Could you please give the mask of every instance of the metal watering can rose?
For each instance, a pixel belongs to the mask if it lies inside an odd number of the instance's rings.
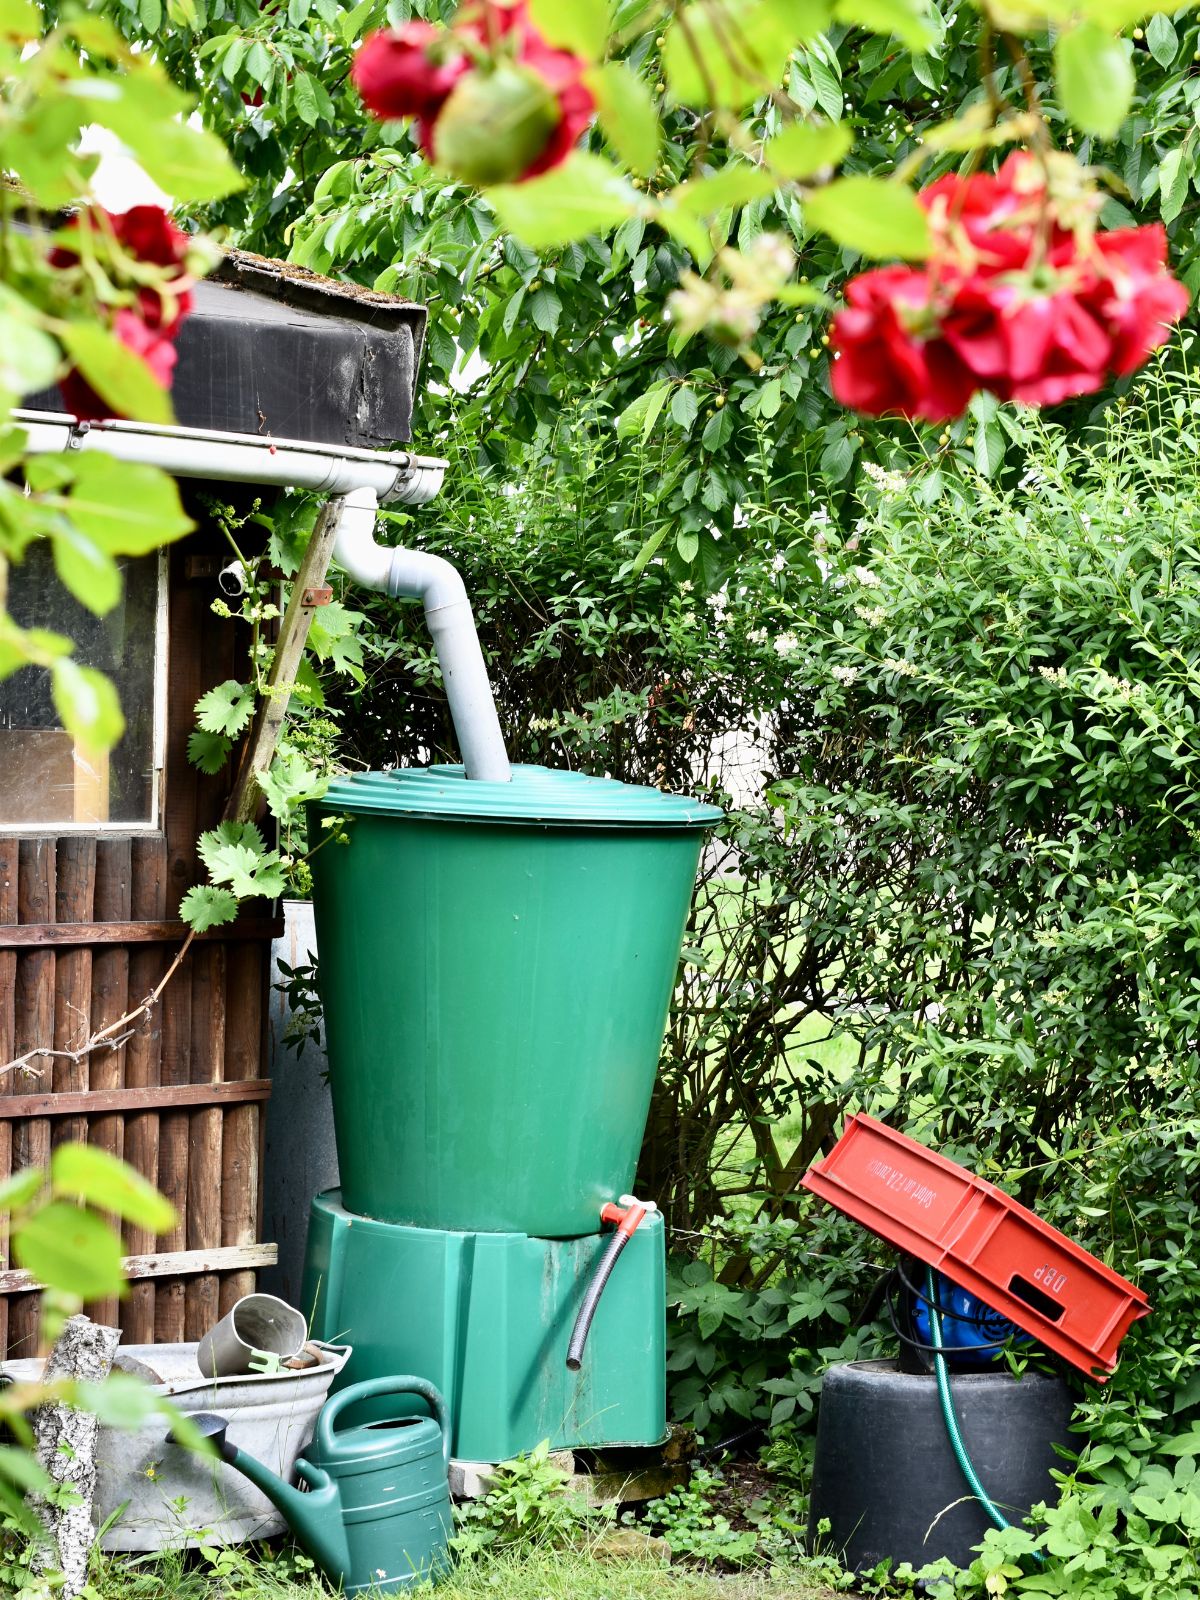
[[[223,1460],[259,1487],[284,1515],[296,1537],[331,1581],[350,1595],[369,1590],[390,1593],[444,1576],[449,1566],[448,1543],[453,1526],[448,1484],[450,1429],[447,1405],[435,1386],[413,1375],[378,1378],[347,1387],[325,1404],[319,1416],[313,1440],[294,1468],[308,1490],[293,1487],[226,1440],[227,1420],[208,1413],[192,1418],[199,1429],[214,1445]],[[406,1415],[402,1405],[384,1409],[383,1417],[360,1426],[338,1427],[339,1418],[359,1403],[416,1395],[428,1404],[434,1419]]]

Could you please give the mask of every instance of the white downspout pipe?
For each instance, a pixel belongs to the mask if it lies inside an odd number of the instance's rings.
[[[333,558],[355,582],[395,597],[419,599],[423,603],[426,621],[435,646],[467,779],[508,783],[511,771],[469,600],[461,576],[451,564],[434,555],[409,549],[381,547],[375,542],[374,531],[378,503],[373,489],[366,487],[355,490],[344,497]]]
[[[116,421],[84,426],[62,414],[19,411],[14,417],[27,436],[28,452],[98,451],[128,462],[156,466],[178,477],[281,485],[318,491],[340,503],[334,558],[354,581],[390,595],[421,599],[435,647],[467,778],[507,783],[512,776],[466,589],[457,571],[443,559],[416,551],[384,548],[375,543],[374,526],[379,502],[422,504],[440,490],[446,462],[402,452],[381,452],[223,432]]]

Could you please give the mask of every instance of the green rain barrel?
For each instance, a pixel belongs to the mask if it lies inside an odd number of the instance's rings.
[[[596,1231],[600,1207],[632,1187],[702,842],[722,813],[695,800],[580,774],[518,765],[509,784],[468,780],[456,766],[371,773],[336,780],[310,811],[310,838],[317,839],[326,815],[346,816],[348,844],[327,843],[312,856],[314,905],[343,1205],[354,1214],[424,1227],[566,1238]]]

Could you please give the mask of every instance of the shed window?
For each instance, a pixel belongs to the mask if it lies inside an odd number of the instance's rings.
[[[77,661],[105,672],[116,684],[127,726],[121,741],[109,753],[86,749],[61,727],[54,708],[48,671],[28,666],[0,682],[0,832],[91,830],[143,828],[158,826],[165,665],[165,559],[158,554],[121,560],[123,596],[108,615],[98,618],[78,603],[57,579],[48,543],[39,541],[9,572],[8,609],[21,626],[47,628],[73,639]]]

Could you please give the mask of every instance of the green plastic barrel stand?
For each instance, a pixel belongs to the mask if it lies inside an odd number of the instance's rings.
[[[694,800],[579,774],[516,766],[511,784],[467,781],[460,768],[442,767],[339,779],[310,810],[310,839],[320,838],[325,817],[346,816],[348,844],[326,844],[313,855],[313,893],[343,1202],[360,1216],[438,1229],[516,1233],[549,1239],[595,1233],[601,1206],[632,1187],[701,846],[722,813]]]
[[[639,1226],[619,1260],[597,1309],[580,1372],[565,1369],[566,1348],[579,1302],[609,1234],[554,1241],[496,1232],[458,1233],[371,1221],[346,1211],[333,1190],[315,1199],[310,1221],[303,1308],[310,1317],[313,1337],[350,1343],[354,1351],[338,1386],[402,1370],[420,1373],[443,1393],[451,1410],[453,1454],[462,1461],[506,1461],[547,1438],[555,1448],[658,1444],[666,1435],[664,1230],[661,1217],[651,1214]],[[366,1410],[354,1421],[376,1420]]]

